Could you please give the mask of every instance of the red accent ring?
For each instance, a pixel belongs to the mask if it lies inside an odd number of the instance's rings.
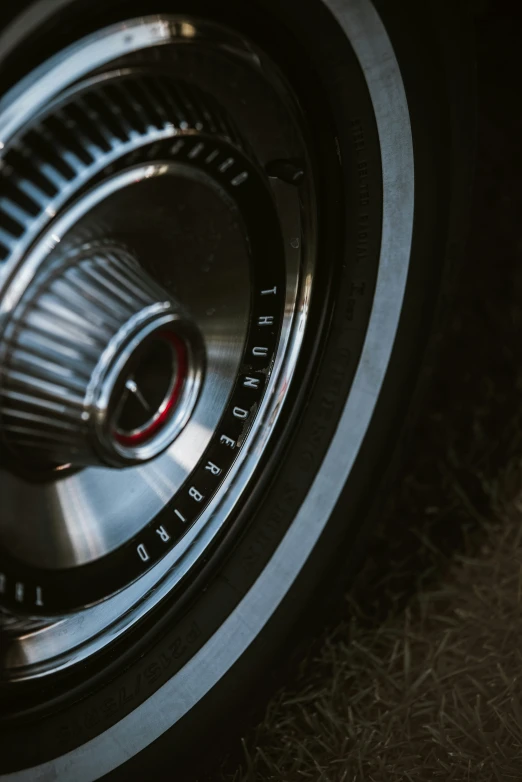
[[[131,435],[125,435],[116,431],[113,436],[117,442],[125,447],[135,447],[143,444],[156,434],[165,424],[171,415],[180,398],[187,375],[187,352],[185,344],[177,335],[170,331],[165,330],[157,333],[156,339],[162,339],[169,342],[173,346],[176,358],[176,378],[169,396],[162,404],[163,410],[152,420],[149,425]]]

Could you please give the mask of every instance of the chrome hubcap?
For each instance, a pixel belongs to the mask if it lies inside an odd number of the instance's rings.
[[[0,257],[4,260],[0,288],[0,431],[4,454],[0,476],[0,621],[5,637],[0,654],[4,677],[11,681],[45,675],[76,663],[109,644],[173,592],[216,548],[265,451],[284,404],[299,355],[314,277],[315,223],[314,188],[304,122],[291,92],[266,56],[228,30],[194,21],[153,17],[106,29],[60,54],[0,103]]]

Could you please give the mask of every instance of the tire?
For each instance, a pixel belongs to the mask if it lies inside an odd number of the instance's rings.
[[[259,0],[251,4],[133,0],[104,2],[25,0],[3,14],[0,49],[0,129],[15,99],[31,94],[31,76],[42,63],[100,29],[146,15],[181,14],[190,19],[209,19],[240,34],[267,53],[295,92],[310,131],[317,197],[317,284],[312,296],[304,339],[280,415],[217,545],[204,554],[183,581],[136,623],[84,659],[36,678],[0,679],[0,777],[18,782],[37,779],[111,780],[193,774],[214,755],[252,702],[264,699],[264,680],[321,612],[328,596],[351,578],[403,448],[426,382],[426,370],[442,311],[451,303],[451,288],[463,246],[472,175],[474,118],[471,25],[464,7],[448,1],[419,4],[410,0],[314,0],[306,3]],[[8,606],[0,630],[8,640],[27,619]],[[4,650],[0,657],[5,672],[12,660]],[[288,176],[274,167],[271,178]]]

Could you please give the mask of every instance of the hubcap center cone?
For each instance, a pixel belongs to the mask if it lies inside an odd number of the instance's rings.
[[[168,422],[181,398],[187,375],[187,351],[183,341],[172,331],[163,329],[152,335],[150,339],[137,350],[129,367],[122,378],[123,387],[118,389],[118,397],[114,419],[114,439],[122,445],[131,447],[145,443],[155,436]]]
[[[199,333],[177,301],[150,277],[127,249],[105,241],[78,249],[48,266],[29,284],[5,329],[3,365],[5,369],[0,387],[2,406],[2,432],[7,445],[25,462],[36,463],[123,467],[151,460],[171,445],[189,420],[198,395],[202,374],[203,350]]]

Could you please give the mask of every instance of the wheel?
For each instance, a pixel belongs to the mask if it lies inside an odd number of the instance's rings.
[[[0,577],[0,775],[11,780],[128,778],[193,770],[218,745],[223,727],[244,708],[263,676],[325,598],[337,573],[348,579],[371,523],[369,510],[383,490],[412,409],[436,320],[462,245],[472,162],[473,82],[468,19],[456,4],[346,0],[213,2],[202,0],[22,0],[4,13],[0,35],[0,412],[1,452]]]

